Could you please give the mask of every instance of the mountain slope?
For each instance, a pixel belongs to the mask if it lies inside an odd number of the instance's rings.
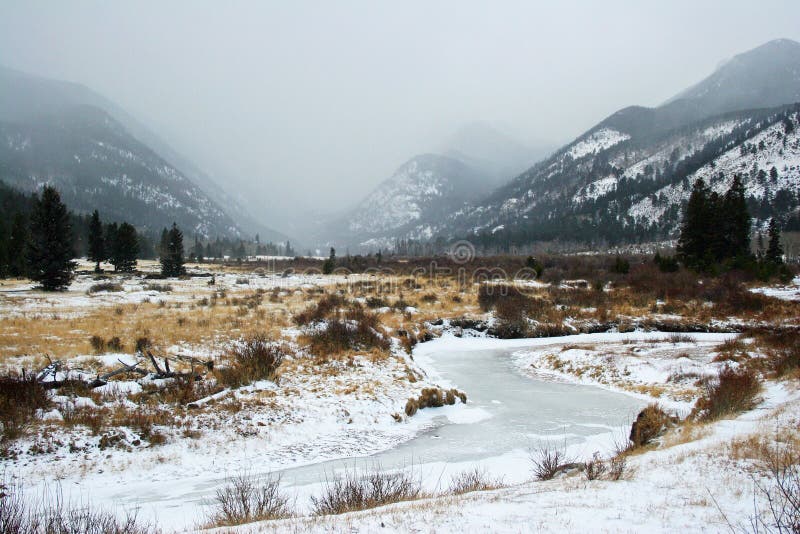
[[[725,178],[714,177],[716,187],[724,188],[734,173],[743,175],[753,213],[762,219],[773,215],[785,217],[799,206],[794,133],[780,133],[781,127],[787,131],[797,127],[797,107],[767,107],[778,104],[792,104],[800,92],[799,44],[781,39],[736,57],[708,78],[658,108],[629,107],[616,112],[547,159],[522,174],[475,206],[454,212],[432,232],[445,239],[467,237],[492,246],[520,245],[537,241],[570,241],[588,244],[619,243],[666,239],[676,236],[681,206],[695,177],[712,174],[708,169],[720,168]],[[779,175],[769,187],[762,182],[774,165]],[[727,83],[740,84],[730,89]]]
[[[197,234],[203,237],[240,235],[240,231],[235,222],[178,170],[127,132],[125,128],[103,110],[89,106],[77,106],[61,112],[43,115],[24,123],[0,120],[0,179],[22,190],[35,190],[46,183],[55,185],[70,208],[80,211],[100,210],[106,220],[127,220],[142,228],[155,231],[176,221],[187,235]]]
[[[76,108],[98,108],[104,111],[124,128],[128,134],[153,151],[185,178],[198,188],[193,194],[203,194],[211,204],[216,204],[217,209],[226,213],[229,218],[235,220],[236,224],[226,224],[225,227],[237,227],[235,234],[227,230],[220,235],[238,236],[240,230],[249,234],[260,233],[262,240],[282,241],[287,237],[256,222],[232,196],[228,194],[206,174],[172,148],[155,133],[115,103],[80,84],[39,77],[0,66],[0,94],[4,95],[0,102],[0,120],[11,123],[22,124],[41,122],[49,116],[66,116]]]
[[[457,159],[437,154],[423,154],[412,158],[399,167],[391,177],[381,183],[352,210],[328,226],[322,238],[334,242],[370,248],[390,246],[395,236],[404,234],[410,228],[438,222],[448,214],[468,202],[486,194],[491,187],[481,172]]]
[[[800,43],[787,39],[778,39],[736,56],[722,65],[708,77],[697,84],[683,91],[668,101],[664,108],[679,102],[687,103],[709,116],[736,109],[748,109],[760,107],[772,107],[800,101]]]

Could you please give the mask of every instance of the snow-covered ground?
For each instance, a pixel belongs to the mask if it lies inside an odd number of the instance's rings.
[[[555,532],[633,532],[718,531],[747,528],[756,506],[762,513],[766,506],[762,495],[754,493],[755,481],[764,481],[751,460],[739,458],[731,452],[735,442],[746,440],[752,436],[771,436],[783,428],[796,429],[800,421],[800,391],[794,382],[767,382],[756,408],[739,416],[692,429],[667,437],[662,447],[628,457],[624,476],[618,481],[601,480],[589,481],[578,472],[567,473],[550,481],[532,481],[522,457],[507,456],[503,460],[474,462],[492,475],[514,467],[520,475],[504,479],[508,487],[458,496],[449,495],[324,518],[304,517],[280,521],[257,523],[224,530],[240,533],[263,532],[511,532],[532,531]],[[603,352],[642,334],[601,334],[574,336],[565,339],[504,341],[475,338],[458,339],[446,338],[424,345],[418,356],[422,360],[440,351],[462,354],[469,351],[501,347],[516,351],[515,360],[518,364],[529,361],[548,348],[574,345],[582,340],[595,344],[598,352]],[[658,361],[655,371],[633,368],[631,374],[644,384],[665,384],[668,342],[653,344],[650,354]],[[723,339],[694,335],[697,342],[692,345],[697,351]],[[689,347],[676,342],[672,355],[677,355]]]
[[[760,293],[767,296],[783,300],[794,301],[800,301],[800,276],[794,278],[790,284],[783,286],[772,286],[755,288],[751,290],[756,293]]]

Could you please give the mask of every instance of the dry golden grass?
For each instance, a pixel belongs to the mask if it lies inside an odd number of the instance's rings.
[[[708,424],[697,422],[690,420],[685,420],[677,427],[667,432],[663,439],[662,446],[667,448],[695,441],[706,437],[710,434],[711,430]]]
[[[0,331],[0,362],[10,355],[48,355],[58,358],[94,353],[90,341],[92,335],[106,339],[119,337],[122,343],[122,352],[134,353],[137,338],[148,337],[156,349],[163,348],[179,343],[217,348],[224,341],[262,331],[274,337],[280,337],[280,329],[288,325],[288,310],[302,302],[302,297],[292,295],[280,304],[271,303],[266,299],[256,307],[243,306],[241,302],[253,295],[252,290],[228,294],[226,299],[217,299],[214,306],[199,303],[208,296],[196,296],[195,300],[188,303],[169,303],[163,306],[156,303],[129,304],[84,310],[83,315],[69,316],[73,310],[65,309],[46,315],[31,313],[26,316],[13,316],[5,318],[3,327]]]

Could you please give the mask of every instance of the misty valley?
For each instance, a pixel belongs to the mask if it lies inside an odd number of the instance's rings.
[[[176,33],[123,5],[10,5],[0,13],[0,79],[0,532],[47,534],[214,532],[797,532],[800,527],[800,44],[763,24],[757,35],[772,36],[751,49],[723,38],[698,50],[664,47],[663,27],[638,11],[611,5],[597,20],[629,16],[655,26],[651,37],[612,60],[603,54],[607,42],[553,53],[584,67],[554,69],[543,55],[536,64],[566,100],[583,91],[580,104],[526,97],[527,85],[473,71],[472,61],[511,75],[521,54],[507,39],[535,39],[522,24],[541,8],[556,25],[556,6],[428,6],[427,18],[408,6],[389,16],[344,5],[318,7],[321,18],[340,29],[327,44],[312,38],[322,21],[294,17],[290,6],[164,6],[163,17],[188,12],[187,28]],[[672,87],[683,60],[697,73],[699,56],[718,65],[655,107],[618,99],[662,97],[651,85],[636,84],[613,69],[636,70],[646,50],[663,53],[646,61],[664,67],[663,87]],[[115,31],[125,37],[141,21],[139,48],[95,50],[97,63],[69,63],[75,51],[96,49]],[[57,63],[32,53],[34,34],[50,52],[56,45],[31,29],[40,24],[64,45]],[[178,61],[173,54],[205,40],[218,51]],[[507,26],[489,42],[476,44],[464,24],[490,33],[499,19]],[[158,84],[136,78],[142,68],[163,73]],[[251,56],[263,62],[265,72],[239,71]],[[115,81],[91,88],[93,67]],[[518,107],[518,97],[543,117],[540,125]],[[428,40],[428,23],[445,20],[438,39]],[[749,27],[748,17],[731,9],[725,19]],[[614,101],[599,82],[615,73]],[[130,62],[110,69],[105,52]],[[550,112],[566,133],[544,127]],[[420,37],[396,33],[414,21]],[[388,70],[391,89],[375,90]],[[296,44],[287,60],[278,43]],[[584,61],[605,65],[599,76]],[[192,84],[208,74],[222,81]],[[467,59],[453,42],[476,52]],[[208,126],[198,130],[194,111]]]

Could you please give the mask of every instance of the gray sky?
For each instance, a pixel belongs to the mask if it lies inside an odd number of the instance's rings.
[[[277,229],[290,230],[288,219],[316,210],[334,211],[350,206],[409,157],[432,149],[463,123],[480,120],[502,124],[520,140],[528,144],[566,142],[621,107],[632,104],[656,105],[710,73],[724,59],[780,36],[800,40],[800,1],[684,1],[522,2],[488,1],[347,1],[175,2],[157,1],[115,2],[3,0],[0,4],[0,64],[52,78],[81,82],[115,101],[215,177],[226,189],[238,191],[253,205],[263,206],[258,216]]]

